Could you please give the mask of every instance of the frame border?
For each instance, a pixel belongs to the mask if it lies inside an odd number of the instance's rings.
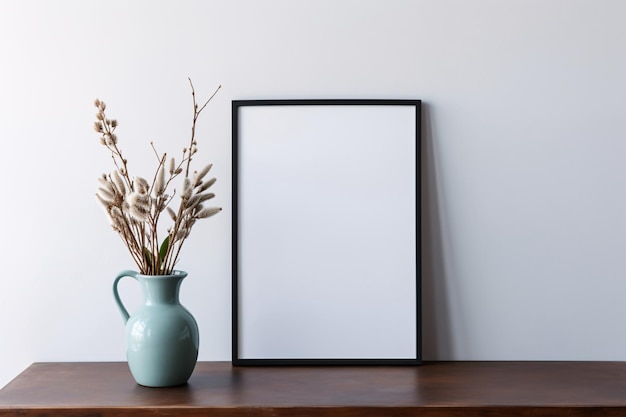
[[[252,100],[232,100],[232,253],[232,365],[237,366],[306,366],[315,365],[319,366],[354,365],[422,365],[422,336],[421,263],[421,151],[421,100],[417,99],[254,99]],[[416,138],[416,250],[416,352],[415,358],[386,358],[360,358],[356,359],[344,358],[339,359],[327,358],[299,358],[293,359],[257,358],[239,358],[239,267],[238,243],[239,239],[239,194],[239,108],[249,106],[302,106],[316,106],[345,105],[363,105],[378,106],[382,105],[401,106],[415,106]]]

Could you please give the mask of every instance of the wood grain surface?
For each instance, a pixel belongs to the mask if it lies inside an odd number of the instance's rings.
[[[420,366],[233,367],[230,362],[199,362],[188,384],[169,388],[147,388],[135,384],[126,363],[34,363],[0,391],[0,416],[260,416],[433,416],[626,416],[626,362],[522,362],[428,362]]]

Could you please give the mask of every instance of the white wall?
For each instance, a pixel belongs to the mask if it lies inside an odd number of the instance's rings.
[[[165,1],[5,0],[0,3],[0,136],[3,157],[0,166],[2,235],[0,249],[3,271],[0,277],[0,387],[34,361],[124,361],[123,324],[111,297],[111,281],[118,271],[133,266],[117,236],[110,229],[94,197],[97,176],[112,166],[92,129],[94,97],[104,100],[120,122],[119,137],[131,163],[145,173],[152,156],[148,143],[153,139],[159,148],[174,153],[188,142],[191,109],[187,76],[193,77],[199,97],[206,97],[218,83],[224,86],[200,122],[198,160],[213,162],[222,214],[196,226],[179,265],[190,272],[180,297],[201,324],[201,360],[230,360],[231,204],[230,100],[257,98],[416,98],[424,100],[424,359],[491,359],[626,360],[626,302],[626,163],[626,28],[623,24],[626,6],[622,0],[323,0]],[[131,304],[137,294],[132,282],[122,289]]]

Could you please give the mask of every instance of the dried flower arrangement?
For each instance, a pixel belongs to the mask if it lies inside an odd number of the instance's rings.
[[[105,209],[113,229],[120,235],[141,273],[145,275],[167,275],[171,274],[178,259],[181,249],[193,226],[197,220],[210,217],[222,210],[218,207],[205,207],[204,203],[216,196],[207,190],[215,183],[216,178],[205,179],[213,164],[206,165],[202,170],[191,173],[191,162],[197,151],[197,143],[195,139],[196,124],[199,116],[221,87],[217,88],[207,101],[201,106],[197,105],[194,87],[190,79],[191,90],[193,102],[193,115],[189,148],[182,149],[182,159],[177,163],[174,157],[169,159],[169,166],[166,152],[160,156],[153,143],[150,143],[158,162],[156,170],[151,182],[139,176],[131,177],[127,161],[122,154],[115,131],[118,125],[116,119],[108,119],[105,114],[106,104],[96,98],[94,103],[98,110],[94,128],[100,135],[100,143],[110,151],[116,169],[108,174],[103,174],[99,179],[100,184],[96,196]],[[167,236],[160,241],[158,225],[163,211],[167,211],[173,223],[166,231]],[[169,193],[173,180],[183,174],[178,210],[170,208],[176,193],[176,189]]]

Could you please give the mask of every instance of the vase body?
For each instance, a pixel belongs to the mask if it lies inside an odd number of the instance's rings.
[[[199,336],[197,323],[189,311],[179,303],[179,288],[187,273],[182,271],[175,271],[170,275],[145,275],[132,271],[123,271],[116,277],[113,287],[114,297],[125,323],[125,338],[127,359],[131,373],[138,384],[150,387],[163,387],[186,384],[196,366],[199,344]],[[124,277],[131,277],[140,283],[143,297],[143,305],[137,312],[129,315],[120,298],[117,287],[119,280]]]

